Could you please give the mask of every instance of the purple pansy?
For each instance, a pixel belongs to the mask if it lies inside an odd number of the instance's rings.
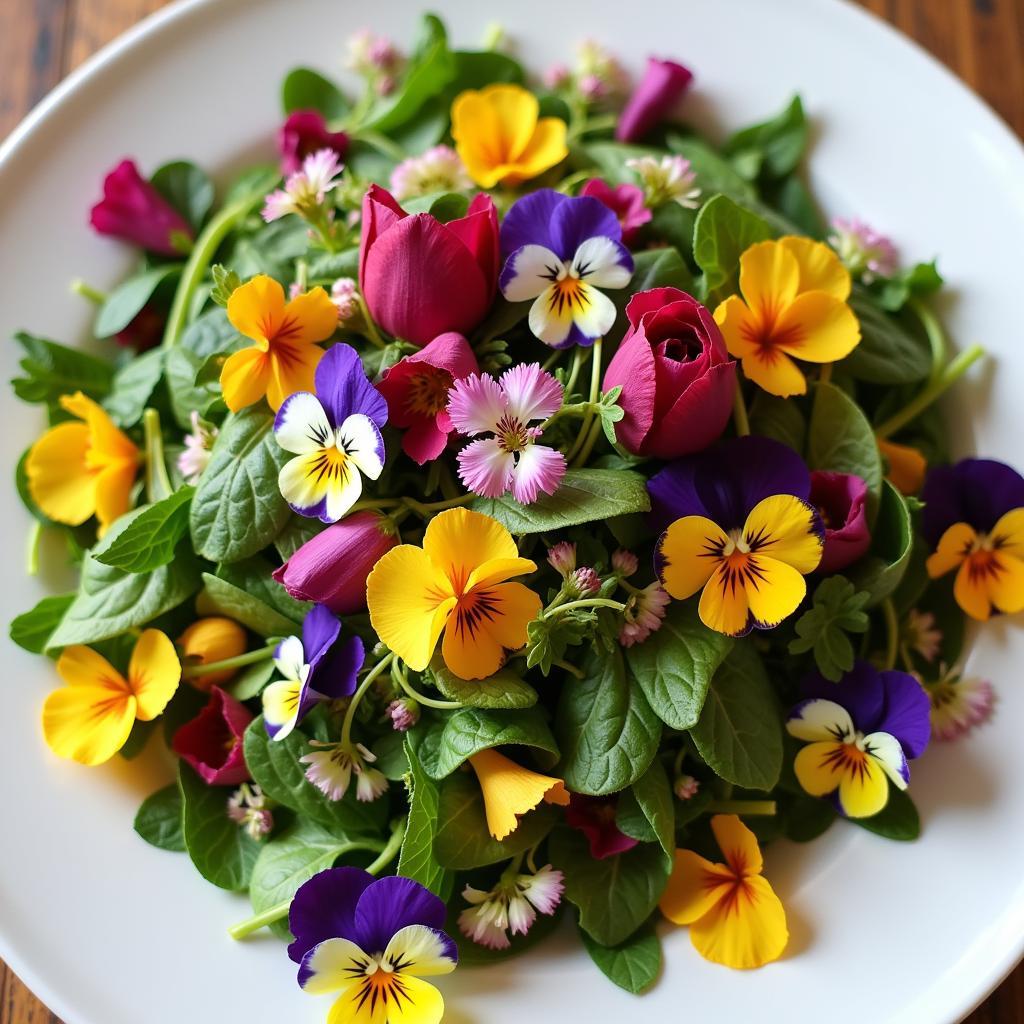
[[[616,315],[615,305],[599,288],[621,289],[629,283],[634,267],[632,256],[622,243],[622,229],[616,215],[602,202],[590,196],[571,197],[550,189],[541,189],[518,200],[510,209],[500,228],[501,251],[505,261],[498,285],[506,299],[513,302],[534,300],[529,313],[529,327],[537,338],[556,349],[576,344],[589,345],[612,328]]]
[[[282,495],[295,512],[333,524],[346,514],[362,493],[362,476],[376,481],[383,469],[385,450],[380,430],[387,421],[387,403],[367,378],[357,353],[350,345],[336,344],[323,356],[315,372],[316,393],[298,392],[289,396],[278,410],[274,425],[275,436],[280,446],[296,455],[279,472],[279,487]]]
[[[302,638],[291,636],[278,643],[274,656],[275,665],[284,678],[268,685],[262,695],[264,722],[268,733],[274,740],[283,740],[318,702],[350,696],[355,691],[357,675],[365,658],[364,644],[358,636],[352,634],[339,642],[341,623],[325,606],[317,604],[305,616],[302,628]]]
[[[929,472],[921,496],[924,506],[922,513],[922,532],[931,546],[935,547],[947,529],[956,523],[967,523],[978,533],[989,533],[1006,512],[1024,506],[1024,478],[1011,467],[994,460],[969,458],[950,466],[933,467]]]

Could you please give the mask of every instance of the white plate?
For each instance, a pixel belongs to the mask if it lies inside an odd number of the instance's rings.
[[[584,34],[612,44],[636,69],[650,50],[681,59],[698,75],[688,110],[703,126],[726,130],[775,112],[795,89],[801,91],[818,128],[811,166],[814,187],[832,213],[858,214],[894,235],[909,260],[937,255],[950,286],[946,312],[956,339],[985,343],[996,359],[959,393],[980,452],[1022,464],[1024,361],[1020,353],[1020,240],[1024,235],[1024,152],[1005,126],[949,74],[898,35],[850,6],[819,0],[644,0],[586,5],[586,18],[548,0],[519,0],[499,8],[470,0],[449,0],[442,5],[457,42],[471,44],[498,15],[535,71],[563,58]],[[1024,749],[1016,731],[1024,720],[1023,635],[1001,624],[986,630],[971,667],[996,681],[1001,698],[997,720],[966,743],[933,749],[914,768],[913,793],[924,815],[925,838],[912,846],[887,842],[842,823],[814,845],[772,847],[767,872],[788,909],[793,940],[784,960],[756,973],[735,973],[705,963],[693,952],[684,929],[667,935],[665,975],[651,994],[638,1000],[605,983],[570,935],[496,970],[459,972],[444,984],[451,1022],[503,1024],[572,1018],[711,1021],[951,1023],[975,1005],[1011,967],[1024,949]],[[270,937],[235,945],[224,929],[246,913],[246,903],[204,884],[185,857],[148,848],[131,830],[135,809],[167,772],[156,756],[91,771],[54,759],[41,742],[38,707],[56,679],[48,663],[12,647],[5,631],[0,849],[0,954],[68,1024],[162,1024],[323,1020],[327,1004],[301,994],[282,946]],[[70,342],[86,334],[90,311],[65,288],[78,275],[103,288],[116,282],[129,262],[125,250],[90,233],[85,222],[105,170],[128,153],[147,169],[179,156],[217,170],[270,151],[282,74],[297,63],[336,70],[346,35],[365,24],[407,41],[423,0],[357,5],[324,0],[197,0],[165,11],[109,48],[60,87],[3,147],[0,162],[2,378],[13,376],[17,352],[8,338],[17,327]],[[0,489],[1,619],[6,622],[47,592],[21,573],[27,516],[6,484]],[[41,428],[39,418],[3,390],[2,462],[8,468]]]

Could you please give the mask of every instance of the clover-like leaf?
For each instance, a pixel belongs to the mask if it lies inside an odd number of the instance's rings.
[[[864,609],[869,599],[869,594],[857,590],[851,582],[842,576],[832,576],[823,581],[815,591],[812,607],[796,622],[795,629],[799,637],[790,642],[789,650],[792,655],[812,651],[819,671],[829,680],[836,682],[854,665],[854,650],[848,634],[866,632],[870,621]]]

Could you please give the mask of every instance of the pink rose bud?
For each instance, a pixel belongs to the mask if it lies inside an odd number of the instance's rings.
[[[350,515],[319,533],[300,547],[284,564],[274,571],[273,578],[283,585],[292,597],[325,605],[336,615],[354,614],[366,609],[366,580],[371,570],[384,553],[396,545],[398,541],[384,516],[365,509]]]
[[[248,781],[251,777],[243,755],[243,739],[246,728],[255,717],[246,707],[214,685],[210,691],[210,700],[197,717],[179,728],[173,738],[172,747],[200,776],[209,785],[236,785]]]
[[[278,131],[277,144],[281,159],[281,172],[286,177],[301,170],[305,158],[323,149],[333,150],[341,160],[345,157],[348,147],[348,136],[343,132],[329,132],[324,116],[317,110],[299,110],[291,113]]]
[[[819,511],[825,526],[824,552],[817,570],[827,573],[837,572],[856,562],[868,552],[871,541],[866,515],[867,484],[860,476],[824,471],[812,471],[811,476],[811,489],[809,500]]]
[[[632,95],[621,115],[614,135],[619,142],[638,142],[671,113],[692,81],[693,75],[686,67],[672,61],[649,58],[644,77]]]
[[[713,315],[693,297],[675,288],[659,288],[635,294],[625,309],[630,325],[606,372],[603,385],[605,391],[622,386],[619,404],[626,414],[616,427],[619,442],[632,454],[668,459],[703,450],[723,433],[732,412],[736,371]]]
[[[388,191],[374,184],[364,196],[360,256],[360,288],[373,319],[388,333],[421,347],[443,333],[456,332],[467,336],[483,321],[496,295],[499,270],[499,235],[497,214],[492,198],[481,192],[471,202],[466,216],[443,224],[428,213],[408,215]]]

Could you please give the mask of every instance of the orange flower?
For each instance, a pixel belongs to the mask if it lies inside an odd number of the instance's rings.
[[[913,495],[919,492],[924,483],[927,467],[927,463],[922,453],[914,447],[895,443],[879,438],[877,442],[880,452],[888,464],[888,479],[903,495]]]

